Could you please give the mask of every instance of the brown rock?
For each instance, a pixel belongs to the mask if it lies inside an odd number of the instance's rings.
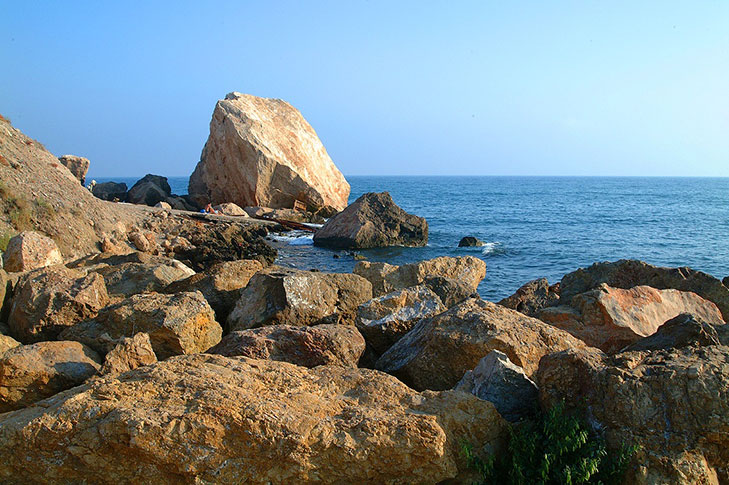
[[[406,246],[410,247],[425,246],[428,240],[428,224],[424,218],[409,214],[396,205],[388,192],[380,193],[367,193],[363,195],[341,212],[331,217],[314,235],[314,245],[333,248],[361,249],[392,246]]]
[[[172,207],[169,203],[165,201],[161,201],[161,202],[156,203],[154,207],[159,208],[166,210],[170,210],[173,208]]]
[[[520,313],[486,301],[471,299],[437,316],[423,320],[378,359],[376,367],[397,377],[415,389],[450,389],[487,354],[493,350],[498,350],[506,354],[512,362],[522,367],[529,378],[537,369],[539,360],[545,355],[568,348],[585,346],[581,342],[565,332]]]
[[[2,355],[5,351],[18,346],[22,344],[8,335],[0,334],[0,355]]]
[[[210,135],[203,150],[200,161],[190,179],[189,194],[201,204],[231,202],[243,207],[260,205],[275,208],[292,208],[295,200],[301,200],[314,209],[326,208],[329,213],[343,209],[347,203],[350,187],[327,153],[313,129],[295,108],[282,100],[262,98],[238,93],[231,93],[217,103],[210,126]]]
[[[658,290],[645,286],[638,286],[627,290],[601,285],[598,289],[574,296],[571,301],[572,308],[557,307],[549,308],[538,313],[538,318],[566,331],[579,338],[591,346],[599,348],[608,353],[614,353],[626,346],[654,333],[666,321],[682,313],[691,313],[704,320],[714,324],[724,324],[721,314],[715,305],[693,293],[674,290]]]
[[[89,168],[90,162],[87,158],[71,155],[64,155],[58,158],[61,163],[70,170],[74,177],[78,179],[82,185],[85,184],[85,179]]]
[[[0,413],[22,408],[60,392],[83,383],[87,379],[96,374],[100,367],[101,359],[97,353],[77,342],[55,341],[17,346],[0,355]]]
[[[248,213],[239,206],[233,203],[227,202],[214,206],[214,209],[218,211],[223,215],[245,217],[243,218],[249,217]]]
[[[66,328],[96,315],[99,310],[108,304],[109,300],[103,278],[96,274],[86,274],[60,266],[36,270],[21,277],[16,286],[8,322],[12,335],[23,343],[30,343],[46,340],[53,340]]]
[[[121,338],[119,342],[105,357],[104,363],[100,374],[117,374],[129,371],[145,365],[149,365],[157,362],[157,358],[155,354],[148,334],[144,333],[138,333],[130,338]]]
[[[486,451],[496,452],[506,425],[491,404],[463,392],[417,393],[391,377],[375,371],[324,365],[310,369],[286,363],[201,354],[182,356],[116,376],[103,377],[45,402],[43,407],[35,407],[0,416],[0,480],[30,483],[72,483],[84,481],[105,484],[128,483],[322,483],[437,483],[452,477],[461,482],[466,465],[460,454],[461,440],[486,445]]]
[[[166,295],[151,293],[134,295],[117,304],[106,307],[92,320],[85,321],[66,329],[59,338],[80,341],[104,355],[117,345],[122,337],[130,337],[139,332],[148,332],[153,349],[160,360],[173,355],[203,352],[218,343],[222,336],[222,329],[214,318],[214,313],[199,291]]]
[[[269,326],[253,329],[232,332],[224,337],[221,342],[207,352],[227,356],[239,356],[288,362],[310,368],[320,365],[338,365],[348,367],[356,367],[359,360],[365,349],[365,340],[353,325],[324,324],[307,327],[281,325]]]
[[[501,305],[516,310],[529,316],[535,317],[542,308],[558,305],[560,296],[559,291],[559,283],[550,286],[546,278],[541,278],[527,283],[522,286],[512,295],[498,302]]]
[[[144,234],[140,232],[135,231],[128,234],[129,241],[135,246],[137,250],[142,252],[149,253],[153,252],[155,246],[150,239]]]
[[[471,285],[456,279],[438,276],[424,278],[423,284],[436,294],[447,308],[451,308],[467,299],[478,296]]]
[[[486,274],[486,263],[479,259],[471,256],[462,257],[441,257],[400,266],[394,266],[387,263],[360,261],[355,266],[353,272],[365,278],[372,283],[374,296],[379,296],[397,290],[422,284],[428,279],[434,277],[443,277],[452,279],[464,284],[471,294],[475,293],[479,284]]]
[[[103,263],[89,269],[103,276],[109,295],[120,295],[126,297],[139,293],[161,291],[172,283],[189,278],[196,273],[179,261],[162,257],[143,258],[144,262],[128,262],[117,265],[107,265]]]
[[[204,272],[196,274],[188,278],[181,280],[172,283],[163,290],[164,293],[176,293],[186,291],[200,291],[208,302],[215,312],[217,321],[226,322],[228,316],[239,299],[241,289],[246,287],[252,276],[264,268],[260,262],[252,260],[240,260],[220,263],[214,265]]]
[[[701,318],[690,314],[681,314],[660,326],[656,332],[649,336],[639,340],[624,349],[625,352],[634,351],[667,350],[690,346],[722,345],[723,340],[725,345],[729,344],[729,339],[725,338],[726,332],[718,332],[716,328],[724,329],[726,324],[716,326],[716,322],[708,323]]]
[[[352,323],[358,306],[372,298],[371,284],[365,279],[353,274],[336,274],[295,270],[279,267],[272,267],[253,275],[246,288],[241,291],[241,296],[227,320],[228,326],[231,330],[242,330],[267,325],[285,324],[290,325],[314,325],[322,323]]]
[[[63,258],[55,242],[51,239],[35,231],[24,231],[10,239],[6,250],[3,254],[3,266],[5,271],[10,272],[22,272],[63,263]]]

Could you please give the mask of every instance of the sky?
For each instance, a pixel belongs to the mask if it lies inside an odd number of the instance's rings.
[[[91,159],[90,176],[189,175],[198,162],[216,101],[233,91],[284,99],[300,110],[317,132],[335,163],[345,175],[554,175],[729,176],[729,1],[614,1],[472,1],[329,1],[190,2],[0,1],[0,113],[55,154],[77,154]]]

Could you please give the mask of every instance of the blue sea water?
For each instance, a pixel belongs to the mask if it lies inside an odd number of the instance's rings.
[[[483,298],[496,301],[512,293],[525,282],[542,276],[555,283],[566,273],[595,262],[632,258],[663,266],[689,266],[722,278],[729,275],[729,178],[516,177],[347,177],[352,187],[350,201],[369,191],[389,191],[396,203],[409,212],[425,217],[429,224],[429,244],[422,248],[389,248],[360,251],[369,260],[401,264],[442,256],[474,255],[487,262],[487,276],[478,289]],[[334,251],[313,247],[310,238],[278,238],[274,243],[279,250],[279,264],[305,269],[318,268],[324,271],[350,272],[356,261],[344,251]],[[457,248],[462,236],[476,236],[488,244],[478,248]],[[170,178],[173,193],[186,193],[187,178]]]

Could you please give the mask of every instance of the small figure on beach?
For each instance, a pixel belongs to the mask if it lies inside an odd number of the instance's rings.
[[[208,203],[203,210],[203,212],[213,214],[221,214],[221,212],[213,208],[210,203]]]

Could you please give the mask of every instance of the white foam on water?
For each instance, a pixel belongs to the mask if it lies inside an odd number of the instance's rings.
[[[494,253],[497,249],[497,247],[502,243],[498,242],[486,242],[482,247],[482,254],[486,255]]]
[[[286,243],[293,246],[309,245],[313,245],[313,234],[308,232],[302,231],[292,231],[285,234],[271,234],[270,237],[274,240]]]

